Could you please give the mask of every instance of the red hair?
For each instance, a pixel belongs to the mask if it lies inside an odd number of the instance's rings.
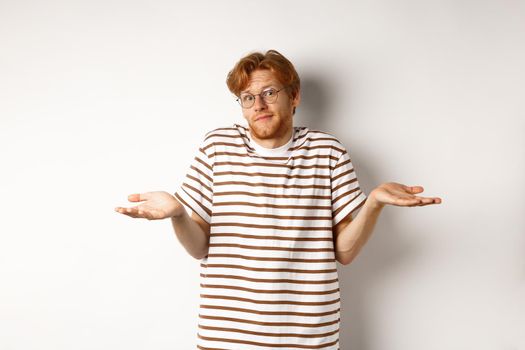
[[[289,86],[289,94],[293,99],[300,90],[300,79],[292,63],[276,50],[268,50],[265,54],[258,52],[254,52],[244,57],[236,63],[233,69],[228,73],[226,82],[229,89],[234,95],[239,96],[241,91],[245,89],[249,82],[251,73],[257,69],[270,70],[275,76],[278,81],[285,86]]]

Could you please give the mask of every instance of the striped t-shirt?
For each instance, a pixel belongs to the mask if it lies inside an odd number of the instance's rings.
[[[208,255],[201,260],[201,271],[198,348],[202,350],[323,349],[339,349],[340,295],[334,248],[333,226],[363,205],[367,197],[360,187],[348,153],[343,145],[332,135],[295,126],[289,143],[275,149],[265,149],[253,141],[246,126],[235,124],[231,127],[219,128],[207,133],[183,183],[175,194],[176,198],[210,224],[210,241]]]

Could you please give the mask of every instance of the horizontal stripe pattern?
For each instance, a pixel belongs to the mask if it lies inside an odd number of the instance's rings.
[[[302,127],[294,127],[293,138],[290,148],[285,152],[268,156],[258,155],[247,127],[235,124],[231,127],[219,128],[208,132],[199,147],[184,180],[175,195],[178,200],[210,224],[210,242],[208,255],[201,261],[201,273],[198,342],[198,349],[316,349],[339,350],[340,292],[333,242],[333,226],[365,204],[366,196],[360,187],[350,157],[344,146],[332,135]]]

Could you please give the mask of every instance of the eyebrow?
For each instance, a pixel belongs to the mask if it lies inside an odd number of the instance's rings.
[[[272,84],[266,85],[262,87],[261,91],[262,91],[267,88],[271,87],[275,88],[275,84],[273,82]],[[240,92],[241,94],[244,93],[248,93],[252,94],[251,93],[249,90],[245,90]]]

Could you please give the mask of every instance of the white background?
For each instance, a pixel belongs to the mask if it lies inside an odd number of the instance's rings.
[[[188,255],[173,234],[170,222],[133,219],[114,212],[114,206],[127,205],[127,194],[154,190],[177,191],[205,131],[245,121],[225,83],[226,75],[238,59],[255,50],[277,49],[294,63],[302,80],[303,101],[295,116],[295,123],[334,134],[347,146],[365,193],[386,181],[425,186],[425,195],[442,197],[442,205],[412,208],[386,207],[371,238],[352,265],[339,266],[342,292],[341,350],[412,350],[429,349],[525,350],[525,281],[524,158],[525,1],[310,1],[70,1],[0,1],[0,350],[54,349],[195,349],[197,327],[199,262]]]

